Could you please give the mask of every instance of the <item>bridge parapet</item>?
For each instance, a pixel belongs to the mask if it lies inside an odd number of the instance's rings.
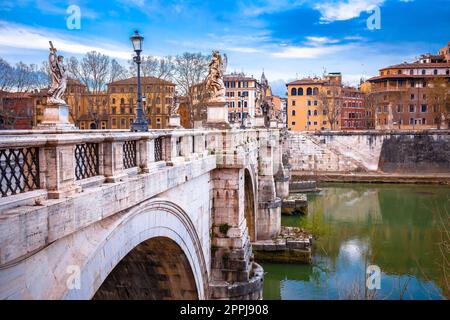
[[[2,215],[0,226],[0,266],[20,259],[71,233],[75,232],[97,221],[127,209],[170,189],[211,171],[216,168],[215,157],[208,154],[205,143],[207,131],[182,130],[172,131],[158,130],[146,133],[134,133],[122,131],[78,131],[59,133],[40,131],[4,131],[0,133],[0,152],[1,186],[0,211]]]

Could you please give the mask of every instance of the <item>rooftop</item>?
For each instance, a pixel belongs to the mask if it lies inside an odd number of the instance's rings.
[[[313,84],[325,84],[327,81],[321,79],[315,78],[306,78],[302,79],[296,80],[292,82],[286,84],[286,86],[293,85]]]
[[[381,71],[389,69],[401,69],[420,68],[450,68],[450,62],[442,63],[422,63],[416,62],[414,63],[405,63],[394,65],[381,69],[379,70]]]
[[[150,84],[161,84],[171,86],[175,86],[175,84],[169,81],[150,76],[148,77],[141,77],[141,84],[145,85]],[[108,84],[108,86],[115,85],[137,85],[137,77],[131,77],[131,78],[115,81]]]

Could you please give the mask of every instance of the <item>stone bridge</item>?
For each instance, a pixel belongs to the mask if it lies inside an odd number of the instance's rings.
[[[42,131],[6,131],[0,133],[0,184],[2,195],[0,199],[0,299],[262,299],[263,270],[253,259],[251,241],[271,239],[279,233],[281,197],[288,196],[288,180],[281,161],[281,138],[279,130],[256,130],[198,130],[152,131],[148,133],[133,133],[122,131],[64,131],[59,133]]]

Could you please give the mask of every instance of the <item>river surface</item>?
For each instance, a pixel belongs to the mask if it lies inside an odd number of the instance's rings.
[[[444,257],[441,246],[444,226],[450,212],[450,187],[425,185],[383,185],[361,184],[323,184],[321,193],[308,196],[309,203],[308,207],[309,213],[306,217],[283,217],[282,221],[283,225],[304,227],[318,235],[313,246],[313,265],[287,265],[266,263],[262,264],[265,271],[264,298],[289,300],[306,299],[435,299],[450,298],[443,275]],[[369,281],[369,288],[378,287],[377,277],[370,277],[373,271],[366,275],[367,266],[377,265],[381,271],[379,289],[369,290],[365,284]]]

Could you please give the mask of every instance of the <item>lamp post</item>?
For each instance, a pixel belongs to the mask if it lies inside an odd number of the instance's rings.
[[[136,120],[132,123],[131,127],[131,131],[136,132],[144,132],[148,131],[148,123],[144,115],[142,106],[141,95],[140,71],[141,59],[140,55],[142,51],[142,45],[144,38],[139,34],[137,30],[136,30],[134,35],[130,39],[132,43],[136,56],[134,56],[133,60],[137,65],[137,84],[138,88],[137,93],[138,97],[137,98],[137,116]]]
[[[244,95],[242,92],[241,97],[241,125],[240,129],[246,129],[246,127],[244,123],[244,102],[245,100]]]

